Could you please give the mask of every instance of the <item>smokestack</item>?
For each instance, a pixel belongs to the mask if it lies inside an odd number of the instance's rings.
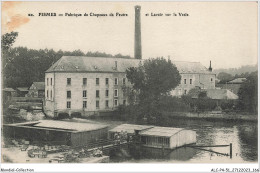
[[[210,62],[209,71],[212,72],[211,61]]]
[[[141,6],[137,6],[139,5],[135,6],[135,39],[134,56],[135,59],[142,59],[142,53],[141,36],[141,18],[140,16]]]

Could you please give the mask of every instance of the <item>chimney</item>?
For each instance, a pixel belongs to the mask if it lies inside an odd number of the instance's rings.
[[[210,62],[209,71],[212,72],[211,61]]]
[[[134,58],[137,59],[142,59],[142,53],[141,36],[141,18],[140,16],[141,6],[137,6],[139,5],[135,6],[135,41],[134,45],[135,43],[134,52]]]

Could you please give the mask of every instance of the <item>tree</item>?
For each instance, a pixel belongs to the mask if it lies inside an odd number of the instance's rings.
[[[141,63],[138,67],[131,67],[126,71],[126,75],[129,81],[133,84],[133,88],[138,94],[139,100],[139,104],[142,108],[145,114],[149,117],[158,116],[159,114],[159,109],[158,105],[161,97],[170,94],[168,93],[172,90],[180,83],[181,77],[175,65],[172,64],[171,60],[166,60],[163,58],[158,58],[154,59],[145,60],[142,65]]]
[[[2,36],[1,41],[2,51],[8,50],[13,44],[15,41],[18,35],[18,32],[10,32],[12,33],[7,33],[3,35]]]
[[[2,54],[1,52],[2,60],[2,74],[5,74],[6,72],[5,70],[7,65],[13,60],[11,56],[10,55],[10,49],[13,44],[15,41],[18,35],[18,32],[10,32],[12,33],[7,33],[3,35],[2,34],[1,41],[1,46]],[[2,78],[2,83],[4,87],[6,86],[5,77],[4,75]]]
[[[220,72],[217,77],[220,81],[221,82],[218,82],[223,84],[233,79],[233,76],[231,74],[224,72]]]
[[[255,72],[254,72],[249,75],[244,83],[242,83],[238,93],[239,99],[239,105],[240,109],[255,113],[257,113],[258,99],[258,75],[257,71]]]

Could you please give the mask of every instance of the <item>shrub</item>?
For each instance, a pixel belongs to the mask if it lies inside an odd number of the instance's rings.
[[[77,118],[81,118],[82,116],[80,112],[73,112],[71,115],[72,119],[73,117]]]
[[[66,119],[70,117],[68,113],[59,113],[57,119]]]

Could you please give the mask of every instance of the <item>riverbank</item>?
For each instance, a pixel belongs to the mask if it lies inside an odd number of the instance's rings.
[[[219,113],[205,112],[201,113],[183,112],[163,112],[163,115],[166,116],[174,118],[183,118],[198,119],[202,119],[219,120],[225,120],[230,121],[228,120],[239,121],[253,121],[257,122],[258,120],[258,115],[246,114],[235,114]]]
[[[20,148],[16,147],[10,147],[8,148],[2,148],[2,156],[1,161],[5,163],[50,163],[50,160],[54,159],[55,161],[62,153],[62,152],[50,154],[48,154],[46,158],[39,157],[35,157],[33,158],[28,156],[28,155],[27,151],[21,151]],[[93,157],[79,158],[77,163],[109,163],[110,161],[110,157],[108,156],[103,155],[102,157]],[[59,163],[56,161],[52,163]]]

